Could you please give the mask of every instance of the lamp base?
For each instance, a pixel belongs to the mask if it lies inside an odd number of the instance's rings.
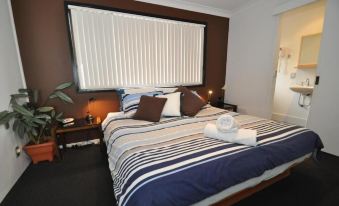
[[[94,117],[90,114],[88,113],[85,118],[86,122],[89,124],[93,124]]]

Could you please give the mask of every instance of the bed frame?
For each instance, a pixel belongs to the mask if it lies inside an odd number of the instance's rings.
[[[289,176],[291,172],[291,169],[300,164],[304,162],[310,158],[306,158],[305,160],[299,163],[297,163],[291,166],[286,170],[282,173],[268,180],[264,181],[253,187],[248,188],[238,192],[214,204],[211,205],[215,206],[230,206],[250,196],[255,193],[260,191],[273,184]]]

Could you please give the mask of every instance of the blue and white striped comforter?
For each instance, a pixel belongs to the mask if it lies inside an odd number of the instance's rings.
[[[196,117],[163,118],[160,122],[154,123],[129,119],[110,119],[104,128],[104,135],[107,148],[110,169],[113,180],[114,192],[118,205],[148,206],[157,205],[190,205],[251,178],[262,175],[265,171],[291,161],[322,147],[322,143],[318,135],[306,128],[245,115],[233,114],[243,128],[257,129],[258,133],[258,147],[253,147],[225,142],[203,136],[203,129],[207,123],[213,123],[222,114],[227,113],[227,111],[212,107],[206,107],[200,111]]]

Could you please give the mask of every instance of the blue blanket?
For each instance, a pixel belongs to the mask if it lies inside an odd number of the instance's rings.
[[[200,111],[196,117],[165,118],[157,123],[122,118],[118,119],[114,118],[110,119],[107,124],[103,125],[108,154],[109,164],[114,184],[114,192],[118,205],[144,206],[161,205],[191,205],[220,192],[232,186],[261,175],[266,171],[303,156],[323,147],[322,143],[318,135],[311,130],[290,124],[282,123],[250,116],[232,113],[243,128],[256,129],[258,134],[257,138],[258,146],[253,147],[231,143],[209,138],[203,136],[203,128],[208,123],[213,123],[220,115],[229,112],[212,107],[207,107]]]

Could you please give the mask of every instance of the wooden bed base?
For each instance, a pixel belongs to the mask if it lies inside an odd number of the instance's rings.
[[[219,202],[218,202],[212,205],[214,206],[230,206],[238,202],[243,199],[244,199],[261,190],[271,185],[288,176],[289,176],[290,172],[290,169],[289,169],[284,172],[271,179],[264,181],[253,187],[245,189],[234,194],[228,197],[227,197]]]
[[[305,160],[299,163],[294,164],[282,173],[268,180],[264,181],[253,187],[248,188],[238,192],[212,205],[215,206],[230,206],[240,201],[241,200],[246,198],[252,195],[257,192],[258,192],[275,183],[289,176],[291,172],[291,169],[310,158],[306,158]]]

